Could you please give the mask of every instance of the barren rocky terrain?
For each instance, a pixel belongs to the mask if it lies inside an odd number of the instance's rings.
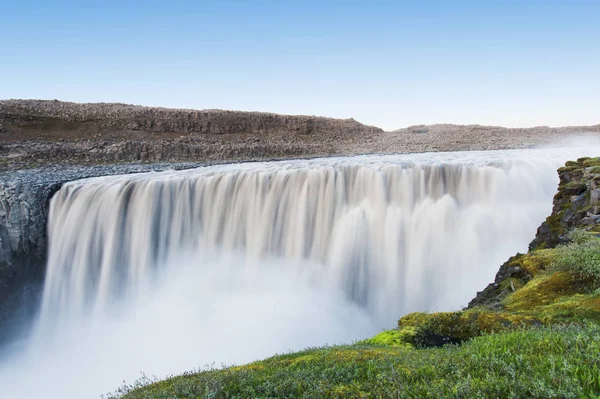
[[[11,170],[49,165],[125,163],[138,162],[206,162],[309,157],[353,154],[525,148],[548,143],[574,135],[589,134],[599,136],[600,125],[556,128],[540,127],[519,129],[473,125],[468,126],[446,125],[414,126],[389,132],[348,119],[344,120],[312,116],[290,116],[267,113],[213,110],[180,110],[119,104],[79,104],[56,101],[30,100],[0,100],[0,170]]]

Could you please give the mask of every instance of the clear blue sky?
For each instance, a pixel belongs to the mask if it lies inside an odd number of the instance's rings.
[[[0,9],[0,98],[39,98],[83,102],[120,102],[171,107],[254,110],[351,118],[390,129],[421,123],[474,123],[512,126],[600,124],[600,0],[354,1],[284,1],[153,1],[93,1],[3,0]]]

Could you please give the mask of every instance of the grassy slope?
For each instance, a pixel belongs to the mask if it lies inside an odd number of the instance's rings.
[[[521,397],[591,398],[600,391],[600,329],[596,326],[566,326],[566,327],[524,330],[475,338],[466,344],[419,350],[385,345],[363,344],[320,349],[279,356],[245,366],[180,376],[133,391],[126,398],[284,398],[294,397],[313,398],[359,398],[462,397],[466,398]]]
[[[126,399],[191,398],[323,398],[409,398],[413,397],[450,398],[528,397],[543,398],[600,398],[600,250],[600,239],[580,232],[572,237],[572,244],[550,249],[540,249],[511,258],[507,267],[519,267],[527,278],[507,278],[499,284],[509,293],[499,303],[484,305],[458,312],[408,314],[399,320],[397,329],[384,332],[368,340],[353,345],[321,348],[275,357],[243,366],[185,374],[146,386],[125,388]]]

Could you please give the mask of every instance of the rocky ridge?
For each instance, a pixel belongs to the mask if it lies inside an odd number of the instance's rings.
[[[338,119],[322,117],[298,115],[281,115],[273,113],[211,110],[173,109],[109,103],[83,104],[56,101],[33,100],[9,100],[0,102],[0,115],[4,122],[4,130],[22,132],[38,130],[49,137],[54,134],[63,135],[59,131],[68,128],[78,133],[91,132],[99,135],[112,136],[139,131],[150,133],[175,133],[181,135],[212,134],[264,133],[281,131],[287,134],[311,134],[328,133],[349,135],[359,132],[382,132],[379,128],[364,125],[352,119]]]
[[[311,116],[293,116],[268,113],[215,110],[186,110],[146,107],[122,104],[79,104],[56,101],[26,100],[0,101],[0,170],[54,164],[95,164],[129,162],[210,162],[226,160],[243,160],[324,156],[344,152],[342,143],[352,143],[358,140],[368,144],[374,137],[383,133],[382,129],[362,124],[352,119],[339,119]]]
[[[132,162],[203,162],[292,158],[375,153],[391,153],[528,148],[583,134],[600,137],[600,125],[583,127],[509,129],[500,127],[447,125],[415,126],[390,132],[349,119],[336,119],[312,116],[292,116],[258,112],[211,110],[183,110],[145,107],[122,104],[80,104],[57,101],[27,100],[0,100],[0,170],[13,170],[35,166],[74,164],[98,164]]]

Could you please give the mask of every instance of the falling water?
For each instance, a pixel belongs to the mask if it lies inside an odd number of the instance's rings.
[[[90,311],[99,312],[113,299],[136,288],[148,274],[165,265],[175,265],[172,259],[184,252],[197,254],[218,249],[225,251],[238,250],[246,259],[257,260],[272,257],[310,261],[321,265],[337,282],[349,299],[386,324],[401,314],[411,311],[455,308],[465,303],[489,278],[500,260],[532,238],[536,227],[549,209],[549,201],[556,187],[556,163],[545,159],[522,159],[483,164],[465,162],[411,163],[405,160],[366,158],[251,164],[197,169],[183,172],[154,173],[83,180],[66,184],[52,199],[49,226],[50,247],[42,316],[54,320],[56,315],[77,317]]]
[[[50,201],[48,266],[36,339],[52,360],[36,378],[52,381],[50,368],[69,365],[76,359],[86,359],[91,363],[76,370],[90,378],[60,397],[76,396],[89,386],[112,387],[141,369],[163,375],[210,362],[244,362],[277,352],[327,343],[347,342],[393,326],[398,317],[409,312],[459,309],[492,279],[500,264],[516,251],[525,251],[539,224],[549,212],[557,183],[556,168],[566,160],[586,153],[581,150],[537,150],[379,156],[226,165],[189,170],[86,179],[65,184]],[[19,369],[0,369],[0,380],[10,385]],[[44,367],[39,354],[23,367]],[[98,366],[107,369],[107,377],[98,377]]]

